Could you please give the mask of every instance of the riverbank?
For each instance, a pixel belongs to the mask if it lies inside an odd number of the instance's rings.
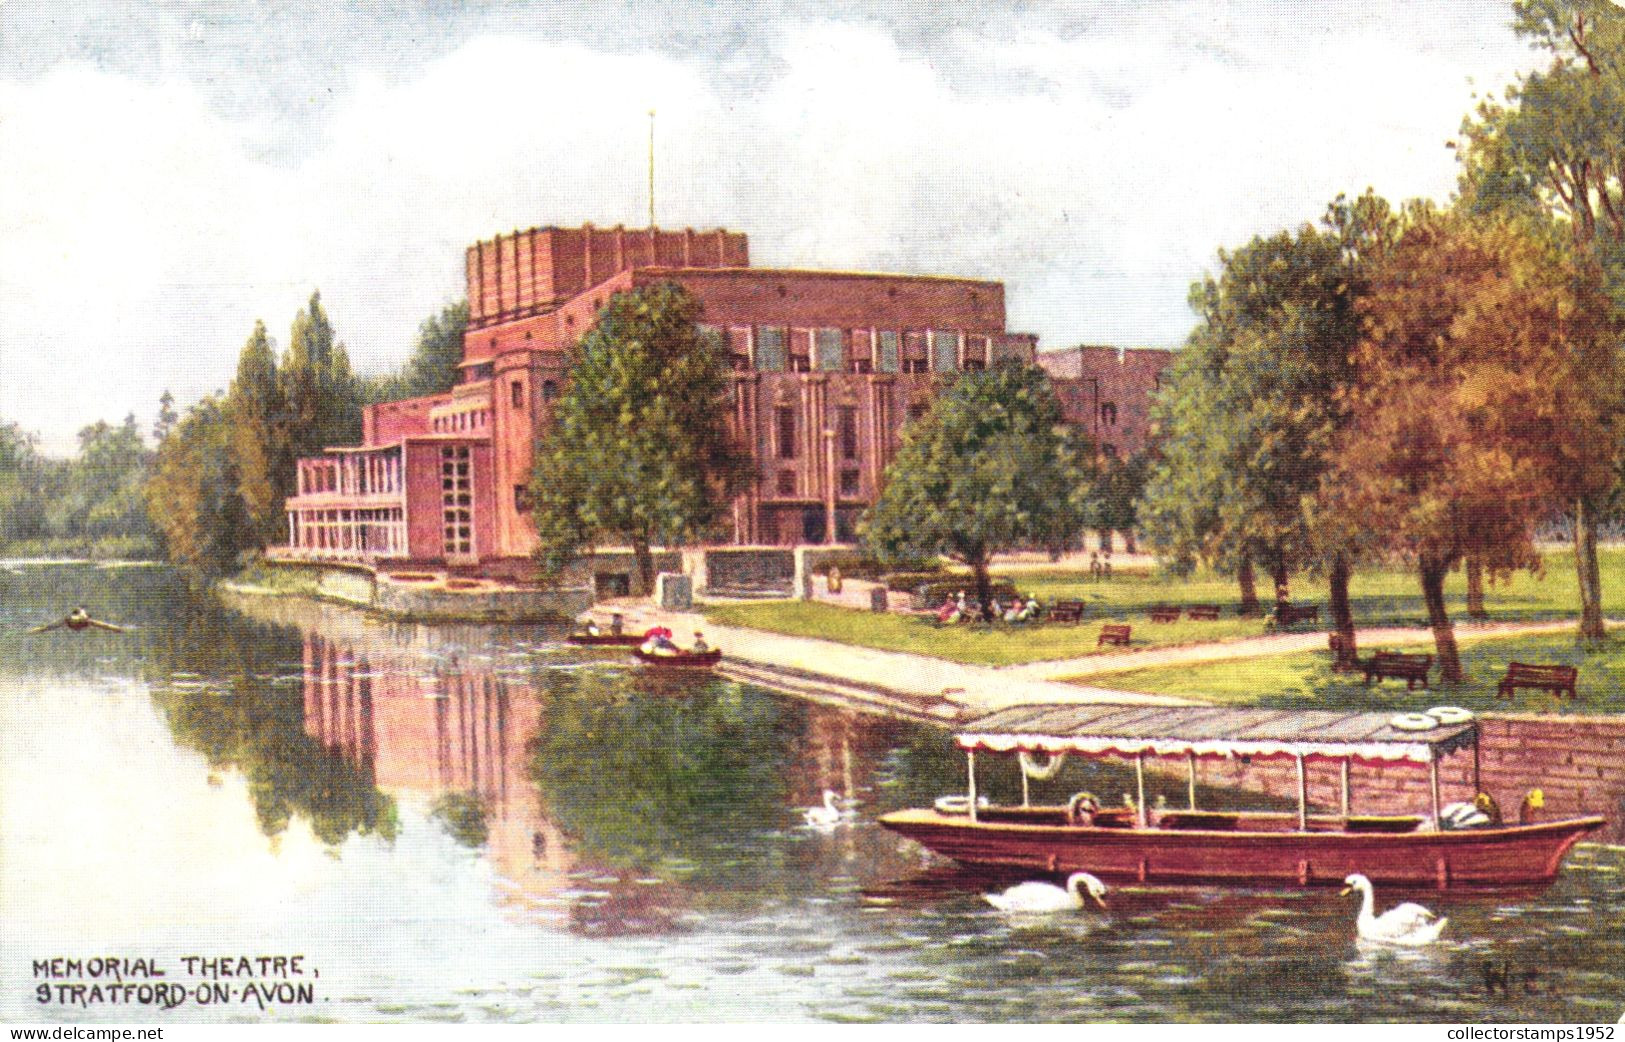
[[[232,579],[220,581],[220,587],[240,596],[304,596],[346,605],[398,620],[418,622],[460,622],[508,624],[568,622],[592,605],[592,591],[582,588],[543,588],[493,579],[458,577],[441,572],[413,571],[383,572],[359,563],[277,561],[259,563]]]

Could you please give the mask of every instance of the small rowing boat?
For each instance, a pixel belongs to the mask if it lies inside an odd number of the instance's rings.
[[[649,665],[668,668],[673,667],[708,668],[715,666],[722,659],[722,650],[714,649],[702,653],[684,652],[661,654],[645,651],[640,647],[633,647],[632,652],[634,656]]]

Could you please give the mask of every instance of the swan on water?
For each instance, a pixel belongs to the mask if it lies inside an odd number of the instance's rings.
[[[1046,882],[1025,882],[1012,887],[1001,893],[983,895],[990,905],[1004,912],[1051,912],[1082,909],[1084,896],[1079,890],[1080,886],[1087,888],[1088,896],[1103,908],[1107,906],[1104,899],[1107,888],[1101,880],[1088,872],[1076,872],[1069,876],[1065,889]]]
[[[1362,874],[1350,874],[1345,880],[1344,896],[1356,890],[1361,893],[1361,904],[1356,923],[1358,935],[1361,939],[1396,945],[1417,946],[1428,944],[1438,939],[1449,919],[1438,917],[1426,907],[1413,903],[1402,903],[1378,916],[1374,915],[1374,892],[1370,880]]]
[[[838,804],[839,796],[834,790],[826,789],[823,794],[824,805],[805,809],[802,814],[807,825],[818,827],[829,827],[839,824],[847,814]]]

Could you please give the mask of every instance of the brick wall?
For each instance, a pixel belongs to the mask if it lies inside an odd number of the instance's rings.
[[[1508,819],[1514,821],[1525,792],[1538,787],[1545,795],[1544,817],[1548,820],[1567,816],[1601,814],[1610,820],[1607,829],[1596,837],[1602,842],[1625,843],[1625,717],[1498,715],[1480,717],[1480,775],[1482,787],[1493,796]],[[1351,777],[1351,808],[1357,813],[1431,813],[1430,772],[1425,765],[1366,767],[1355,765]],[[1197,766],[1199,783],[1258,790],[1296,800],[1296,767],[1292,761],[1255,762],[1249,765],[1232,762],[1204,761]],[[1460,750],[1441,760],[1441,801],[1446,803],[1473,798],[1471,750]],[[1340,799],[1340,765],[1331,762],[1309,764],[1308,777],[1310,804],[1324,810],[1336,810]],[[1167,763],[1165,771],[1183,776],[1184,766]]]

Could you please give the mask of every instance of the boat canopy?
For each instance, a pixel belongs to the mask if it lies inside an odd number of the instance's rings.
[[[1031,704],[998,711],[968,723],[955,740],[964,751],[1070,753],[1091,756],[1139,757],[1143,755],[1215,758],[1257,757],[1262,758],[1291,757],[1428,764],[1454,749],[1476,746],[1478,725],[1470,721],[1412,730],[1395,726],[1395,714],[1304,710],[1241,709],[1199,706],[1155,707],[1108,704]]]

